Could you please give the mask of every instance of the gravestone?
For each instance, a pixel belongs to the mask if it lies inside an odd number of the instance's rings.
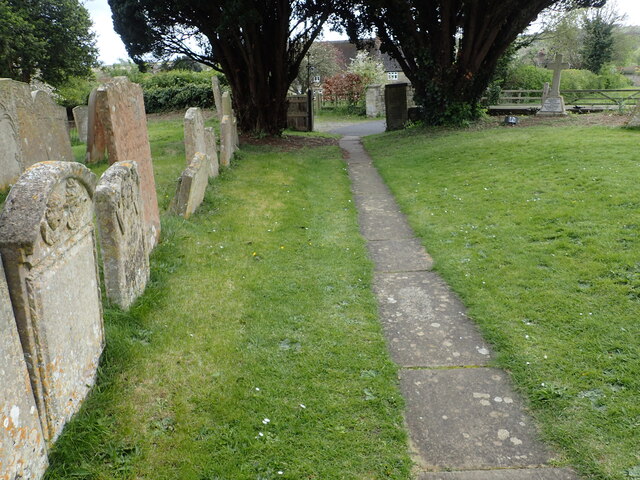
[[[42,91],[32,92],[28,84],[8,79],[0,79],[0,188],[4,188],[16,181],[24,169],[37,162],[53,160],[73,161],[74,158],[67,129],[66,110],[55,103],[47,93]]]
[[[215,133],[213,127],[205,127],[205,152],[209,159],[211,168],[210,175],[212,177],[218,176],[219,172],[219,165],[217,149],[217,145]]]
[[[239,143],[238,133],[237,126],[237,119],[235,118],[235,114],[232,107],[232,100],[229,92],[224,92],[222,95],[223,119],[225,115],[230,117],[230,124],[232,144],[233,148],[232,149],[231,156],[237,150]]]
[[[47,466],[46,447],[25,361],[16,326],[3,269],[0,261],[0,479],[38,479],[42,477]]]
[[[150,145],[149,144],[142,88],[137,84],[132,83],[125,77],[118,77],[96,89],[90,98],[90,115],[87,151],[89,156],[96,155],[98,159],[104,158],[104,148],[106,148],[110,165],[122,161],[136,161],[138,168],[144,221],[147,232],[147,244],[151,249],[158,243],[160,232],[160,222]],[[92,157],[87,159],[93,161]]]
[[[395,84],[387,84],[385,87],[385,103],[387,131],[402,129],[408,120],[408,115],[407,94],[408,84],[404,83],[397,83]]]
[[[0,250],[4,264],[13,308],[45,439],[50,445],[60,434],[64,425],[77,411],[95,380],[99,360],[104,344],[101,297],[99,285],[95,234],[93,220],[93,196],[96,176],[78,162],[45,162],[34,165],[22,174],[7,197],[0,219]]]
[[[186,163],[189,164],[197,152],[204,153],[206,152],[205,132],[204,119],[201,109],[197,107],[191,107],[186,112],[184,118],[184,138],[186,159]]]
[[[144,232],[140,194],[140,182],[135,162],[117,162],[108,168],[99,180],[95,193],[95,203],[104,271],[104,276],[107,298],[126,311],[131,305],[144,291],[150,274],[149,259]]]
[[[79,140],[83,143],[87,144],[88,120],[88,111],[89,107],[84,105],[80,105],[82,106],[77,106],[72,109],[75,124],[78,134]]]
[[[231,119],[228,115],[224,115],[220,125],[220,133],[221,137],[220,142],[220,165],[227,167],[229,166],[234,153],[234,145],[231,121]]]
[[[222,96],[221,92],[219,79],[217,75],[212,75],[212,88],[217,117],[220,122],[223,116],[222,101]]]
[[[560,94],[560,90],[561,70],[569,67],[568,63],[562,63],[562,55],[557,54],[554,63],[550,65],[553,69],[553,78],[551,86],[547,96],[545,97],[541,108],[537,113],[537,115],[546,116],[560,116],[567,115],[563,98]]]
[[[203,201],[208,183],[209,173],[208,161],[205,154],[198,152],[194,156],[190,164],[183,172],[178,181],[177,190],[171,206],[171,211],[185,218],[189,218]]]

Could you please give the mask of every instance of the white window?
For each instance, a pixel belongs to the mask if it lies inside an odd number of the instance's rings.
[[[312,77],[312,82],[318,84],[319,84],[321,80],[321,77],[318,75]]]
[[[394,80],[398,80],[399,77],[398,72],[387,72],[387,74],[388,80],[392,81]]]

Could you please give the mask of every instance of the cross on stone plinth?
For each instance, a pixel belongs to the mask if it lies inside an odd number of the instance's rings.
[[[550,92],[548,96],[555,97],[560,96],[560,87],[561,71],[569,67],[569,63],[562,63],[563,58],[561,54],[556,54],[555,61],[548,66],[553,69],[553,78]]]

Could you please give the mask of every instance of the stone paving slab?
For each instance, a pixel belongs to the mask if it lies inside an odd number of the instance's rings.
[[[357,164],[349,164],[349,172],[352,183],[352,190],[356,196],[390,196],[391,194],[388,188],[373,166],[361,163]]]
[[[412,441],[424,463],[423,468],[444,468],[456,470],[472,470],[508,468],[523,468],[543,465],[549,461],[549,454],[534,436],[535,428],[526,414],[519,398],[512,390],[507,374],[497,369],[485,368],[433,370],[402,370],[401,375],[401,388],[407,404],[406,416]]]
[[[398,239],[370,241],[367,245],[371,259],[374,261],[376,271],[383,272],[404,272],[430,270],[433,265],[433,260],[426,252],[418,240],[414,238],[408,239]]]
[[[404,367],[485,366],[490,358],[490,352],[476,327],[466,315],[463,304],[438,275],[432,272],[385,273],[375,274],[374,290],[379,300],[380,314],[391,355],[395,362]]]
[[[578,480],[577,475],[572,471],[568,469],[542,468],[536,468],[538,469],[498,470],[467,471],[463,472],[435,472],[423,473],[418,476],[418,480]]]
[[[391,211],[367,211],[361,209],[359,213],[359,221],[361,233],[366,240],[384,240],[393,239],[414,238],[414,233],[404,218]]]

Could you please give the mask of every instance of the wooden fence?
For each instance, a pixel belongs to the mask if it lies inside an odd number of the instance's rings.
[[[635,106],[640,100],[640,89],[621,89],[595,90],[563,90],[560,92],[564,99],[567,107],[572,106],[578,109],[585,108],[620,109],[627,107]],[[497,103],[492,101],[492,105],[500,106],[519,105],[541,105],[543,90],[501,90]],[[489,101],[489,97],[483,97],[482,101],[485,105]]]

